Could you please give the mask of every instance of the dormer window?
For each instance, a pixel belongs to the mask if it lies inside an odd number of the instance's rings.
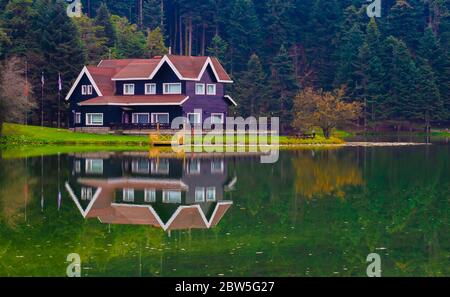
[[[156,93],[156,84],[154,83],[149,83],[145,84],[145,94],[148,95],[155,95]]]
[[[216,85],[214,84],[208,84],[207,87],[207,95],[216,95]]]
[[[123,94],[126,95],[134,95],[135,91],[135,85],[133,84],[124,84],[123,87]]]
[[[82,85],[81,90],[82,95],[92,95],[93,91],[92,85]]]
[[[166,94],[181,94],[182,92],[182,90],[181,83],[167,83],[163,84],[163,93]]]
[[[198,95],[205,95],[205,84],[199,84],[199,83],[195,85],[195,94]]]

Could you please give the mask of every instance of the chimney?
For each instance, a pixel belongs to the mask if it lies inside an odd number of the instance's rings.
[[[172,53],[172,48],[173,47],[169,46],[168,51],[169,55],[173,54]]]

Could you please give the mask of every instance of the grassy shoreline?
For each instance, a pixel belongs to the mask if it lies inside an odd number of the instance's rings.
[[[148,136],[112,135],[103,135],[73,132],[69,130],[13,124],[5,123],[3,127],[3,136],[0,140],[0,146],[10,146],[39,145],[64,145],[75,146],[79,145],[102,146],[109,146],[113,149],[116,146],[137,147],[139,148],[152,146]],[[344,137],[349,134],[338,130],[329,140],[321,135],[317,135],[315,139],[303,139],[285,136],[279,136],[279,146],[285,145],[289,146],[296,145],[334,145],[345,143],[340,137]],[[248,136],[242,138],[238,138],[233,136],[235,144],[251,145],[258,141]]]

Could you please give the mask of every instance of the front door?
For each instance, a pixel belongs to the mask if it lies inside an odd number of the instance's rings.
[[[129,124],[130,122],[130,116],[129,112],[123,112],[122,115],[122,124]]]

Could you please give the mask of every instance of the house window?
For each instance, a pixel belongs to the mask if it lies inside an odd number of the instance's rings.
[[[133,113],[132,116],[132,123],[135,124],[148,124],[150,121],[150,117],[149,113]]]
[[[81,162],[80,160],[76,160],[74,165],[74,169],[75,173],[81,173]]]
[[[200,113],[188,113],[188,120],[191,125],[200,124],[201,122],[201,117]]]
[[[169,124],[169,113],[152,113],[151,116],[152,123]]]
[[[81,124],[81,113],[75,113],[74,119],[74,123],[77,124]]]
[[[150,165],[148,160],[140,160],[138,161],[133,161],[132,164],[132,173],[143,174],[148,174],[150,170]]]
[[[198,95],[205,95],[205,84],[196,84],[195,87],[195,94]]]
[[[182,92],[182,90],[181,83],[167,83],[163,84],[163,93],[166,94],[181,94]]]
[[[214,84],[208,84],[207,87],[207,95],[216,95],[216,85]]]
[[[135,91],[135,85],[133,84],[124,84],[123,87],[123,91],[124,95],[134,95]]]
[[[201,172],[201,163],[199,159],[194,159],[196,160],[190,160],[188,164],[188,174],[200,174]]]
[[[211,124],[224,124],[224,114],[222,113],[212,113],[211,116]]]
[[[103,174],[103,160],[101,159],[86,159],[85,164],[85,169],[86,173],[91,174]]]
[[[160,174],[165,175],[169,174],[170,167],[168,159],[162,159],[158,160],[152,160],[151,163],[151,173],[154,174]]]
[[[103,114],[101,113],[87,113],[86,116],[86,125],[95,126],[102,126],[103,124]]]
[[[92,188],[88,188],[82,187],[81,190],[81,200],[89,200],[90,202],[91,198],[92,200],[93,194]]]
[[[196,187],[195,190],[195,202],[204,202],[205,200],[205,188],[203,187]]]
[[[206,191],[206,201],[209,202],[215,202],[216,200],[216,188],[214,187],[208,187]]]
[[[127,189],[123,189],[123,201],[126,202],[134,202],[134,189],[125,188]]]
[[[144,201],[147,203],[152,203],[156,202],[156,190],[154,189],[145,189]]]
[[[177,204],[181,204],[181,191],[169,190],[165,190],[167,191],[163,191],[163,203],[170,203]]]
[[[152,95],[156,94],[156,84],[152,83],[147,83],[149,84],[145,84],[145,94],[148,95]]]
[[[223,160],[215,160],[211,162],[211,173],[223,173],[224,171],[224,164]]]
[[[82,95],[92,95],[93,91],[92,85],[82,85],[81,89],[82,93]]]

